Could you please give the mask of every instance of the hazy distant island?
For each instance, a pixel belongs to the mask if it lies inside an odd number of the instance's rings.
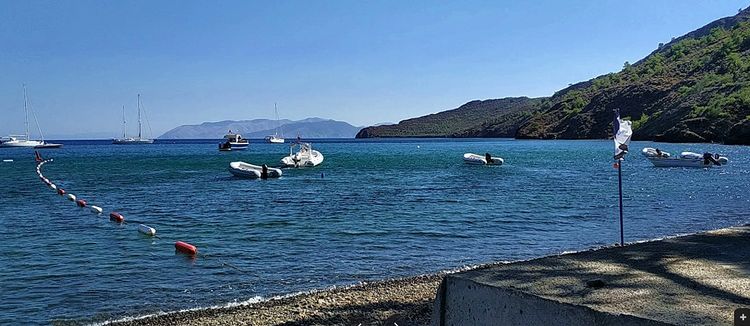
[[[358,132],[356,138],[397,137],[512,137],[520,139],[594,139],[607,138],[611,132],[612,110],[619,109],[622,116],[633,121],[634,139],[670,142],[715,142],[750,145],[750,21],[750,9],[744,9],[734,16],[720,19],[665,44],[659,44],[657,49],[641,60],[632,64],[625,62],[622,70],[569,86],[548,97],[534,98],[518,97],[469,102],[456,109],[402,121],[397,124],[367,127]]]
[[[279,121],[267,119],[242,120],[238,121],[230,120],[215,122],[206,122],[196,125],[184,125],[171,129],[157,138],[162,139],[220,139],[230,130],[241,134],[246,138],[262,138],[275,133],[278,125],[279,133],[288,139],[295,138],[299,135],[304,138],[353,138],[362,127],[356,127],[346,122],[319,118],[308,118],[296,121],[285,119]]]

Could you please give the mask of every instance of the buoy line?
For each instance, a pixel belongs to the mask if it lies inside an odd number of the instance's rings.
[[[67,199],[72,202],[77,206],[81,208],[88,208],[93,213],[101,216],[104,210],[101,206],[92,205],[85,200],[77,197],[73,194],[58,186],[43,175],[42,170],[43,165],[49,162],[53,162],[53,159],[42,159],[38,152],[35,152],[36,162],[37,160],[36,172],[41,181],[45,183],[49,188],[55,191],[58,195]],[[175,251],[193,258],[200,257],[206,259],[210,257],[205,254],[198,251],[198,247],[192,244],[179,240],[174,241]],[[143,223],[133,222],[138,223],[137,230],[140,234],[159,239],[163,239],[155,233],[157,233],[156,229]],[[118,212],[110,211],[108,215],[110,220],[118,224],[131,224],[125,221],[125,216]],[[221,259],[217,259],[223,266],[227,266],[240,272],[245,273],[243,270]]]

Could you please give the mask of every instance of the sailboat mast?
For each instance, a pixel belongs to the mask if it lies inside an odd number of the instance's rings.
[[[137,102],[138,114],[138,139],[141,139],[141,119],[140,100],[140,94],[138,94]]]
[[[29,125],[28,116],[28,103],[26,85],[24,84],[23,83],[24,101],[25,121],[25,132],[26,140],[30,139]]]
[[[122,113],[123,131],[123,139],[127,138],[126,134],[127,130],[126,119],[125,112],[125,108],[123,104],[122,109]]]
[[[274,105],[276,120],[277,124],[275,134],[278,137],[281,127],[279,119],[279,116],[277,108],[277,104],[275,101]],[[283,131],[281,134],[283,135]]]

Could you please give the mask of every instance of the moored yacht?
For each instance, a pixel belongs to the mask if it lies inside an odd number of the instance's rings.
[[[268,143],[283,143],[286,141],[283,137],[283,135],[279,136],[279,130],[280,128],[279,117],[277,108],[276,103],[274,104],[276,120],[277,124],[273,135],[266,136],[265,139]]]
[[[45,143],[42,132],[35,114],[31,111],[38,129],[41,140],[34,140],[30,139],[29,122],[28,115],[30,108],[28,104],[28,99],[26,87],[27,86],[23,85],[24,97],[25,127],[25,135],[10,135],[6,137],[0,137],[0,148],[17,147],[47,148],[58,148],[62,146],[62,144]]]
[[[140,94],[138,94],[137,99],[138,121],[138,137],[131,137],[127,136],[127,125],[125,117],[125,110],[123,106],[123,137],[113,139],[113,144],[123,145],[127,145],[132,144],[132,145],[145,144],[151,144],[155,141],[153,139],[147,138],[142,137],[142,126],[141,109],[141,105]]]

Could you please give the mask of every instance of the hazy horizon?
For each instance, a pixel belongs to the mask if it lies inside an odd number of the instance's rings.
[[[121,134],[122,105],[126,108],[131,133],[135,130],[136,94],[140,93],[155,137],[179,125],[228,120],[274,119],[274,102],[282,119],[298,120],[315,116],[366,126],[386,121],[393,122],[455,108],[471,100],[521,96],[548,96],[567,85],[619,70],[625,61],[636,62],[667,41],[748,6],[747,2],[726,0],[711,2],[694,1],[564,2],[504,3],[487,1],[437,2],[407,2],[385,1],[362,3],[339,1],[311,2],[235,2],[207,3],[170,1],[99,2],[73,1],[51,2],[34,1],[2,2],[0,9],[0,68],[5,76],[0,81],[0,135],[23,132],[23,83],[27,84],[30,99],[46,137],[91,134],[115,136]],[[32,121],[32,134],[38,134]]]

